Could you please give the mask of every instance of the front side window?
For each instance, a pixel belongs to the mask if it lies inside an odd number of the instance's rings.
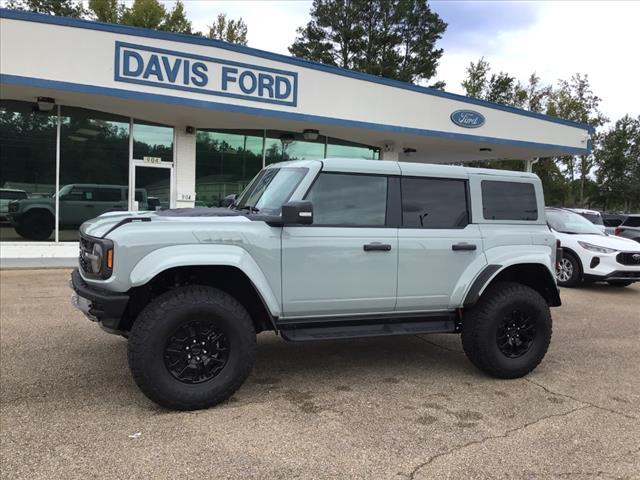
[[[532,221],[537,220],[538,216],[537,204],[534,187],[532,183],[501,181],[481,181],[483,209],[483,218],[489,220],[501,220]]]
[[[467,207],[466,182],[462,180],[419,178],[402,178],[401,182],[402,198],[402,208],[403,226],[411,228],[432,228],[436,229],[457,228],[463,228],[468,224],[469,218]]]
[[[279,214],[283,203],[287,201],[307,172],[307,168],[268,168],[261,171],[248,186],[235,203],[234,208],[240,210],[248,210],[251,212],[258,212],[266,214]]]
[[[386,176],[322,173],[315,182],[307,195],[307,199],[312,202],[314,211],[314,225],[384,227],[386,218],[387,180]]]

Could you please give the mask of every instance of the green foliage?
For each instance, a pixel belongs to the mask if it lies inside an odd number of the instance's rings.
[[[471,62],[466,71],[468,76],[463,80],[462,85],[465,90],[467,96],[521,108],[526,107],[529,96],[529,90],[538,88],[537,83],[539,80],[535,73],[531,75],[530,81],[535,82],[527,88],[524,86],[514,77],[504,72],[501,72],[497,74],[491,73],[491,68],[489,62],[482,57],[477,63]]]
[[[627,211],[634,209],[640,209],[640,115],[635,119],[627,115],[619,120],[607,131],[598,135],[594,152],[595,162],[598,168],[596,176],[599,186],[599,199],[603,209],[615,210],[620,209]]]
[[[227,20],[226,14],[219,14],[217,17],[215,22],[209,27],[208,38],[222,40],[231,43],[243,45],[247,45],[247,37],[248,29],[242,18],[235,20]]]
[[[87,14],[80,0],[8,0],[6,4],[6,8],[20,10],[24,10],[38,13],[61,16],[80,18]]]
[[[124,12],[125,6],[117,0],[89,0],[88,6],[90,11],[93,13],[98,21],[116,24],[120,22]]]
[[[560,117],[565,119],[587,124],[595,128],[603,125],[609,120],[599,111],[600,97],[596,96],[592,90],[587,75],[576,74],[569,80],[559,80],[559,86],[551,94],[547,110],[548,114]],[[572,189],[573,202],[583,206],[586,200],[585,189],[586,181],[594,166],[593,155],[581,155],[577,157],[573,156],[562,157],[559,161],[565,166],[567,175],[572,183],[578,173],[580,181],[576,188]]]
[[[294,56],[384,77],[414,83],[432,78],[436,74],[437,64],[444,51],[435,47],[437,41],[442,37],[447,25],[436,13],[431,11],[426,1],[415,0],[314,0],[309,24],[297,30],[298,36],[288,51]],[[445,85],[440,81],[434,88],[441,88]]]

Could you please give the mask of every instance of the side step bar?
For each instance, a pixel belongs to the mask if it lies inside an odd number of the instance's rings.
[[[308,321],[288,324],[280,324],[280,333],[285,340],[295,342],[369,337],[439,333],[454,333],[458,331],[455,313],[430,316],[424,316],[413,318],[386,319],[383,323],[378,319],[372,319],[368,322],[364,319],[360,319],[357,323],[347,320],[339,322],[334,319],[325,323],[316,322],[312,323]]]

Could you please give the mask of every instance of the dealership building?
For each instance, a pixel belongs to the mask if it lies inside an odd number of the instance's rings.
[[[493,159],[521,159],[529,164],[538,157],[589,153],[591,146],[589,126],[471,98],[206,38],[4,9],[0,13],[0,258],[6,266],[12,259],[73,258],[77,253],[77,225],[105,211],[220,205],[226,196],[240,192],[262,167],[282,160],[338,157],[396,161],[449,163]],[[11,209],[21,209],[23,224],[11,223]]]

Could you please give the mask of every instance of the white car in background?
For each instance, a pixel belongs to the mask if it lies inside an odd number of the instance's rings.
[[[561,244],[563,256],[558,263],[556,273],[558,284],[565,287],[574,287],[580,284],[583,280],[588,282],[603,281],[613,286],[623,287],[640,280],[640,244],[631,240],[603,233],[598,227],[582,216],[566,209],[552,208],[546,208],[547,223]]]

